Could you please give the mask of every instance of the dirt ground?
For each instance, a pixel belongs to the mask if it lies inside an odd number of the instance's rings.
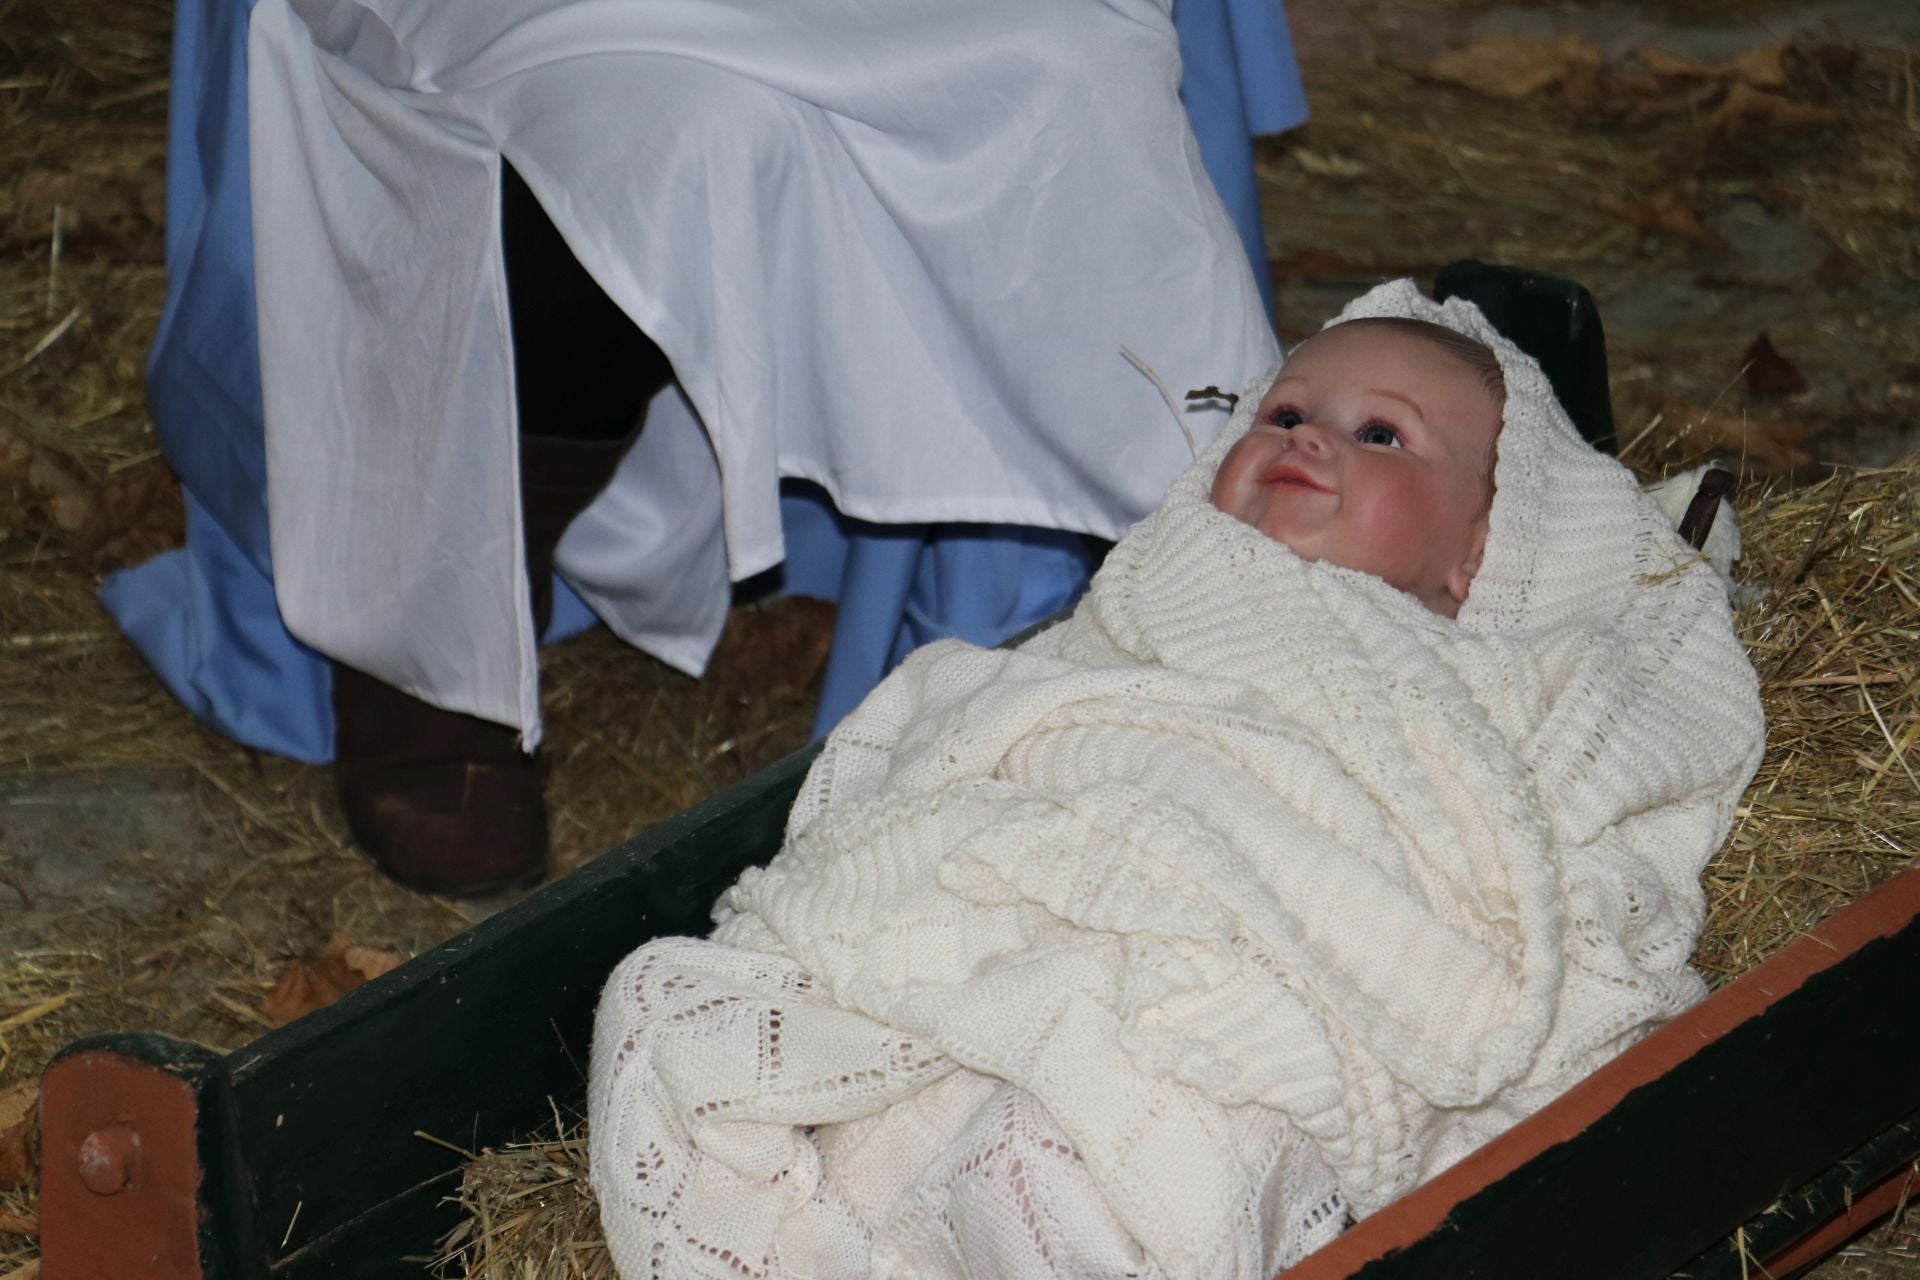
[[[1458,256],[1523,263],[1580,279],[1594,291],[1608,326],[1616,417],[1629,459],[1652,474],[1709,454],[1736,460],[1749,475],[1812,481],[1834,464],[1876,466],[1920,452],[1920,66],[1920,5],[1860,0],[1668,0],[1494,4],[1449,0],[1293,0],[1290,9],[1315,115],[1307,127],[1261,145],[1258,160],[1283,337],[1308,334],[1358,290],[1390,274],[1428,275]],[[344,839],[324,769],[251,753],[201,728],[163,691],[93,602],[101,576],[180,540],[180,503],[151,436],[140,371],[164,295],[159,251],[170,0],[0,1],[0,949],[0,1113],[73,1036],[144,1028],[231,1049],[308,1002],[458,932],[491,907],[416,896],[385,883]],[[557,862],[568,868],[802,743],[825,626],[818,610],[743,607],[708,679],[690,681],[596,633],[551,649],[543,659]],[[1829,1280],[1920,1277],[1920,1215],[1907,1215],[1821,1266]],[[33,1259],[33,1184],[0,1190],[0,1279]]]

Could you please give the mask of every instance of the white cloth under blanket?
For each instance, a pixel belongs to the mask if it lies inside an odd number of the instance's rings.
[[[1704,910],[1697,874],[1724,836],[1763,747],[1757,680],[1733,632],[1722,580],[1684,544],[1623,467],[1582,443],[1538,369],[1461,300],[1435,305],[1402,281],[1367,294],[1344,315],[1408,314],[1450,325],[1496,348],[1508,387],[1485,560],[1457,620],[1440,617],[1376,578],[1299,557],[1208,503],[1211,474],[1273,376],[1245,393],[1229,429],[1111,554],[1075,615],[1011,653],[941,643],[915,654],[834,732],[795,804],[782,854],[722,898],[712,939],[646,944],[611,976],[598,1015],[589,1086],[592,1175],[622,1277],[1266,1277],[1526,1115],[1704,991],[1687,962]]]
[[[288,627],[309,644],[436,703],[538,732],[535,655],[518,530],[514,404],[497,202],[501,156],[512,162],[597,283],[664,349],[677,373],[612,487],[567,533],[558,566],[619,634],[678,666],[698,671],[724,618],[728,585],[782,559],[777,484],[782,475],[819,482],[844,514],[875,522],[984,521],[1120,536],[1192,458],[1153,387],[1121,359],[1130,345],[1178,389],[1242,381],[1270,363],[1276,349],[1235,230],[1206,176],[1177,94],[1181,66],[1164,0],[458,0],[260,0],[250,31],[250,148],[275,579]],[[1194,412],[1196,435],[1211,437],[1226,415]]]

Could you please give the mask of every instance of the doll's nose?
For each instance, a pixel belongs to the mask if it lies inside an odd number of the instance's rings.
[[[1313,419],[1299,423],[1288,431],[1288,439],[1293,448],[1311,454],[1321,454],[1327,451],[1333,439],[1332,433]]]

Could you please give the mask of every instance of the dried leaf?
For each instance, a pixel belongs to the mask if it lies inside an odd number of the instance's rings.
[[[1719,81],[1669,77],[1646,70],[1574,66],[1562,80],[1559,92],[1564,107],[1579,120],[1638,129],[1677,114],[1693,114],[1717,101],[1725,93],[1725,85]]]
[[[63,253],[96,254],[123,261],[158,261],[162,257],[164,216],[164,169],[157,160],[136,168],[99,164],[76,167],[50,166],[29,169],[17,184],[12,218],[0,234],[0,245],[16,246],[46,242],[53,236],[57,208]]]
[[[30,483],[38,485],[47,499],[46,507],[53,524],[64,532],[74,532],[80,529],[85,521],[90,502],[84,490],[69,489],[64,485],[65,474],[44,460],[40,460],[29,476]]]
[[[1819,433],[1819,425],[1808,420],[1764,417],[1733,411],[1719,411],[1681,404],[1668,407],[1668,420],[1679,423],[1679,433],[1688,455],[1698,458],[1716,454],[1735,456],[1747,464],[1761,469],[1788,470],[1809,464],[1813,459],[1811,452],[1803,447]]]
[[[347,992],[396,967],[405,959],[396,954],[353,945],[344,931],[289,963],[261,1004],[261,1011],[273,1026],[281,1026],[334,1002]]]
[[[342,952],[342,959],[350,970],[362,975],[367,982],[395,969],[405,962],[405,957],[396,953],[355,945],[345,947]]]
[[[1633,67],[1571,67],[1562,79],[1560,93],[1565,106],[1580,119],[1640,128],[1677,114],[1703,114],[1733,97],[1736,113],[1753,110],[1736,96],[1756,90],[1785,88],[1787,82],[1785,67],[1786,44],[1757,48],[1720,63],[1705,63],[1655,48],[1635,50]],[[1739,122],[1731,117],[1722,127]]]
[[[1838,111],[1814,104],[1801,102],[1742,83],[1735,83],[1707,121],[1708,131],[1723,137],[1748,128],[1795,129],[1817,128],[1839,122],[1842,118]]]
[[[31,1180],[38,1169],[34,1151],[39,1089],[38,1080],[24,1080],[0,1091],[0,1191],[16,1188]]]
[[[1644,48],[1633,51],[1634,59],[1649,70],[1659,75],[1690,78],[1708,78],[1715,74],[1712,68],[1707,64],[1657,48]]]
[[[1789,46],[1781,44],[1759,47],[1722,62],[1709,64],[1654,48],[1635,50],[1634,57],[1642,65],[1659,76],[1701,80],[1738,81],[1761,88],[1784,88],[1787,82],[1784,59]]]
[[[833,632],[835,609],[833,603],[803,596],[786,596],[766,603],[739,607],[730,612],[726,626],[709,662],[711,696],[718,705],[744,704],[748,709],[742,724],[750,731],[768,724],[775,708],[800,696],[823,671]]]
[[[0,1207],[0,1235],[9,1235],[29,1239],[37,1238],[39,1231],[39,1221],[36,1213],[29,1212],[23,1213]]]
[[[1726,243],[1703,223],[1694,203],[1697,190],[1697,180],[1686,179],[1650,196],[1639,199],[1599,198],[1598,205],[1640,230],[1673,234],[1717,252],[1725,250]]]
[[[278,978],[273,988],[261,1003],[261,1012],[274,1027],[283,1026],[333,1002],[349,988],[331,982],[319,968],[303,958],[291,962]]]
[[[51,453],[0,427],[0,536],[39,520],[77,536],[72,549],[79,561],[96,570],[108,570],[135,563],[184,542],[184,508],[178,485],[163,461],[157,458],[109,478],[97,490]]]
[[[158,553],[185,543],[185,513],[179,485],[162,459],[155,459],[109,478],[90,498],[76,539],[75,556],[95,571],[108,571],[141,562]]]
[[[1746,83],[1760,88],[1781,89],[1787,86],[1785,59],[1790,47],[1785,43],[1755,48],[1722,64],[1725,69]]]
[[[1614,86],[1614,78],[1605,68],[1597,67],[1572,68],[1559,85],[1559,94],[1563,106],[1578,119],[1602,119],[1611,117],[1617,98]]]
[[[1527,36],[1488,36],[1436,57],[1423,71],[1430,78],[1463,86],[1484,96],[1507,100],[1525,99],[1559,81],[1574,67],[1598,67],[1602,60],[1597,47],[1572,35],[1549,39]]]
[[[44,518],[68,533],[82,527],[90,501],[88,486],[48,452],[0,427],[0,530],[15,528],[35,517]]]
[[[1759,397],[1776,397],[1802,393],[1808,389],[1808,384],[1799,370],[1773,347],[1767,334],[1761,333],[1743,355],[1745,384],[1749,394]]]

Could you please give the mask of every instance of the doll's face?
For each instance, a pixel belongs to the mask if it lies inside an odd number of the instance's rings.
[[[1465,360],[1425,338],[1361,323],[1327,329],[1291,353],[1257,411],[1253,426],[1222,460],[1210,493],[1213,505],[1285,544],[1299,556],[1376,575],[1447,617],[1455,616],[1478,568],[1486,537],[1494,440],[1499,432],[1502,405]]]

